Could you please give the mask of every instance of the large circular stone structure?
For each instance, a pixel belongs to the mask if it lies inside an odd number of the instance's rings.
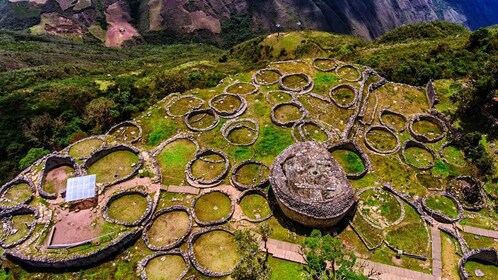
[[[352,207],[356,199],[353,188],[349,182],[343,169],[327,150],[323,144],[309,141],[295,144],[284,150],[275,160],[270,170],[270,181],[278,204],[284,214],[289,218],[299,223],[311,227],[320,228],[334,226],[345,216]]]

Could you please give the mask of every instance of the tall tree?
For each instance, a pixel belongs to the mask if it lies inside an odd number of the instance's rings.
[[[241,258],[231,277],[236,280],[268,280],[271,276],[271,269],[265,265],[266,257],[260,251],[259,241],[256,238],[249,230],[245,230],[235,232],[235,237],[238,247],[238,251]]]

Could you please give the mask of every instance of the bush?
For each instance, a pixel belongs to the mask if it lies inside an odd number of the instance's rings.
[[[50,151],[43,148],[31,148],[25,157],[20,160],[19,163],[19,167],[20,169],[24,169],[28,167],[36,161],[46,155],[50,153]]]

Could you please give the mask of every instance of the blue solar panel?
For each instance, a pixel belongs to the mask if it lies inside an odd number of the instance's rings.
[[[96,174],[86,176],[70,178],[67,180],[66,197],[66,202],[75,201],[95,197]]]

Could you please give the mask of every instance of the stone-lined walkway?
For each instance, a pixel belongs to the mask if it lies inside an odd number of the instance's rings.
[[[462,225],[463,226],[461,226],[464,232],[482,236],[498,239],[498,231],[489,230],[475,227]]]

